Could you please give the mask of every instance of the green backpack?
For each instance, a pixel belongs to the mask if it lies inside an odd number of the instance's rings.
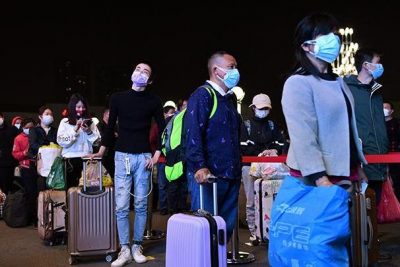
[[[162,152],[165,157],[166,161],[165,166],[165,173],[166,177],[170,182],[178,179],[184,174],[185,170],[184,166],[185,150],[184,143],[185,145],[185,136],[183,123],[184,121],[184,117],[186,113],[186,108],[179,113],[173,116],[167,125],[162,134]],[[209,115],[209,119],[211,119],[215,113],[217,109],[217,97],[215,91],[211,87],[207,86],[200,87],[206,89],[210,95],[213,99],[213,106]]]

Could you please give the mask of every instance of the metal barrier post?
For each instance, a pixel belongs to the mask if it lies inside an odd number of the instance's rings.
[[[156,230],[152,229],[152,218],[153,194],[153,190],[149,196],[148,195],[147,215],[146,228],[145,233],[143,237],[144,240],[156,240],[161,239],[165,237],[165,232],[164,232],[160,230]],[[151,177],[150,182],[153,183],[153,177]]]
[[[231,251],[228,252],[227,259],[227,263],[230,264],[244,264],[249,263],[255,261],[255,256],[251,253],[239,251],[239,236],[238,232],[239,224],[239,211],[238,213],[237,220],[235,228],[234,227],[231,243]]]

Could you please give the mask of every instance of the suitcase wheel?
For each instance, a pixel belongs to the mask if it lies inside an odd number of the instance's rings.
[[[70,256],[69,259],[69,264],[72,265],[76,264],[77,262],[77,261],[76,257],[72,256]]]
[[[105,261],[109,263],[112,262],[115,257],[115,255],[113,254],[107,254],[105,258]]]

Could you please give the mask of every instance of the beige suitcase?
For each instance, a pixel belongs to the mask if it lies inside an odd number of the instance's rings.
[[[66,240],[65,214],[66,196],[65,191],[50,190],[46,190],[39,193],[38,202],[38,231],[39,237],[49,245],[51,246],[59,243],[64,244]]]

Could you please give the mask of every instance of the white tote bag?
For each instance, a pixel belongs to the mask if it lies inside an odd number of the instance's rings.
[[[61,155],[61,147],[56,144],[52,143],[49,145],[45,146],[41,146],[38,151],[37,162],[37,171],[40,176],[47,177],[49,174],[52,165],[56,157]]]

